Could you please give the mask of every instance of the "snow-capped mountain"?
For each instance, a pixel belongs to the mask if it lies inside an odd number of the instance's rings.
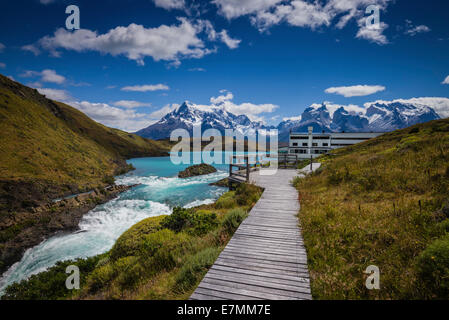
[[[299,120],[287,120],[282,122],[279,126],[298,132],[307,132],[307,127],[312,126],[315,132],[325,131],[328,132],[386,132],[404,128],[412,125],[442,118],[444,115],[440,116],[431,106],[415,102],[397,101],[379,101],[365,104],[364,108],[352,105],[346,106],[341,106],[328,103],[324,103],[320,105],[315,104],[306,109]],[[280,140],[282,141],[289,134],[280,129]]]
[[[323,131],[330,132],[386,132],[404,128],[412,125],[442,118],[449,117],[449,98],[417,98],[408,100],[380,101],[366,103],[363,107],[355,105],[338,105],[330,103],[314,104],[304,110],[300,116],[282,121],[277,127],[266,126],[261,122],[253,122],[245,115],[235,115],[221,106],[199,106],[186,101],[173,112],[169,113],[156,123],[136,133],[141,136],[154,139],[168,138],[173,130],[180,128],[187,129],[192,136],[193,126],[201,124],[203,132],[208,129],[217,129],[223,134],[226,129],[233,129],[243,134],[254,134],[256,130],[267,129],[279,129],[279,141],[288,141],[290,131],[301,132],[306,132],[311,125],[316,133]]]
[[[219,106],[199,106],[186,101],[176,109],[169,113],[156,123],[135,133],[141,136],[153,139],[161,139],[170,137],[171,132],[176,129],[186,129],[192,137],[193,127],[201,124],[202,133],[208,129],[216,129],[224,135],[225,129],[233,129],[243,134],[248,135],[253,134],[258,130],[268,128],[260,122],[253,122],[245,115],[236,115]]]

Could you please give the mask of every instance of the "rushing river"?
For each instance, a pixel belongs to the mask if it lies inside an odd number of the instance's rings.
[[[219,172],[208,175],[184,179],[177,178],[177,173],[189,165],[174,165],[168,156],[158,158],[143,158],[128,160],[137,170],[116,178],[116,184],[132,185],[141,184],[110,201],[93,209],[81,219],[78,232],[56,235],[44,241],[40,244],[26,251],[22,259],[11,267],[0,280],[0,295],[9,284],[25,279],[34,274],[41,272],[54,265],[57,261],[88,257],[103,253],[109,250],[122,233],[138,222],[146,218],[166,214],[170,214],[174,206],[191,207],[214,202],[226,189],[208,185],[227,176],[226,165],[215,165]]]

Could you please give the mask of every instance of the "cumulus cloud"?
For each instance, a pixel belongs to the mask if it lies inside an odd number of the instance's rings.
[[[178,9],[185,9],[185,7],[186,5],[184,0],[153,0],[154,4],[158,7],[159,7],[163,8],[167,10]]]
[[[114,105],[115,106],[132,109],[142,107],[147,107],[151,106],[151,103],[137,102],[139,101],[129,100],[121,100],[115,102]]]
[[[174,66],[179,66],[180,60],[190,58],[198,59],[216,51],[216,48],[207,48],[205,43],[201,38],[201,34],[217,34],[209,21],[205,20],[190,21],[185,18],[178,18],[178,23],[173,25],[163,25],[153,28],[149,28],[133,23],[126,27],[120,26],[114,28],[103,34],[87,29],[81,29],[72,32],[60,27],[53,35],[45,36],[33,44],[24,46],[21,48],[38,55],[42,49],[48,51],[52,56],[59,57],[62,49],[79,52],[94,51],[115,56],[124,56],[135,61],[140,65],[144,65],[144,59],[149,56],[155,61],[165,61]],[[237,47],[240,41],[229,37],[226,31],[222,31],[219,38],[230,47]]]
[[[386,89],[384,86],[376,85],[357,85],[353,86],[347,86],[335,87],[331,87],[325,90],[326,93],[333,94],[337,94],[346,97],[365,96],[373,94],[378,92],[383,91]]]
[[[148,116],[153,119],[157,119],[155,122],[166,115],[167,114],[177,109],[180,105],[178,104],[167,104],[162,108],[153,112]]]
[[[264,117],[260,116],[263,113],[271,113],[280,107],[278,105],[270,104],[256,104],[247,102],[239,104],[233,103],[234,96],[232,93],[225,90],[220,91],[222,94],[217,97],[211,97],[210,101],[212,105],[203,107],[208,108],[220,107],[227,111],[237,115],[245,115],[253,121],[265,121]]]
[[[214,0],[213,2],[219,9],[219,13],[229,19],[237,18],[244,15],[253,14],[258,12],[262,12],[271,8],[278,3],[282,2],[282,0]]]
[[[123,91],[142,92],[146,92],[150,91],[151,92],[155,91],[168,90],[170,89],[169,86],[162,84],[157,84],[155,85],[151,84],[148,84],[144,85],[126,86],[120,89]]]
[[[219,8],[219,13],[229,19],[233,19],[243,16],[250,16],[251,21],[260,31],[264,31],[273,26],[284,22],[292,26],[303,27],[314,29],[331,26],[336,19],[335,27],[342,29],[349,21],[354,20],[359,21],[363,20],[363,24],[359,23],[360,30],[355,37],[369,40],[378,44],[384,44],[388,43],[386,37],[382,34],[388,26],[384,23],[376,30],[367,28],[365,11],[368,6],[373,5],[377,5],[381,10],[386,8],[392,0],[338,0],[316,1],[295,0],[291,1],[273,0],[214,0],[213,3]]]
[[[54,100],[62,102],[66,102],[72,99],[71,95],[65,90],[46,88],[37,88],[37,90],[48,98]]]
[[[356,38],[363,39],[376,43],[380,45],[388,44],[389,42],[387,38],[383,33],[388,27],[387,23],[380,22],[378,26],[372,25],[366,25],[366,18],[362,18],[358,20],[359,29],[356,35]]]
[[[40,77],[40,81],[42,82],[51,83],[61,84],[65,82],[66,80],[65,76],[60,75],[54,70],[49,69],[45,69],[40,72],[30,70],[26,71],[19,76],[26,78],[33,77]]]
[[[443,80],[442,84],[449,84],[449,75]]]

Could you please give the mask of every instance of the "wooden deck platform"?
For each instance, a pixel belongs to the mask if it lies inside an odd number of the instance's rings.
[[[275,175],[262,175],[258,172],[251,172],[250,181],[266,189],[263,195],[251,211],[247,219],[242,223],[216,261],[190,298],[194,300],[259,300],[297,300],[312,299],[311,295],[306,253],[298,223],[297,215],[299,211],[298,193],[290,183],[293,178],[298,175],[298,171],[293,169],[287,170],[278,170]]]

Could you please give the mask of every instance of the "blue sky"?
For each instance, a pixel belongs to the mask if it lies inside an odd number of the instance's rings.
[[[409,99],[415,97],[449,97],[449,84],[443,84],[449,75],[449,2],[445,0],[327,0],[317,1],[295,0],[225,0],[203,1],[181,0],[71,1],[59,0],[2,1],[0,5],[0,72],[20,82],[37,88],[50,97],[70,103],[98,121],[108,125],[131,131],[146,127],[185,100],[201,105],[222,104],[231,112],[248,115],[251,119],[276,124],[284,118],[298,116],[311,104],[327,101],[343,105],[358,105],[377,100]],[[65,27],[67,5],[77,5],[80,10],[80,30],[69,31]],[[370,5],[378,5],[380,12],[379,29],[367,30],[365,9]]]

